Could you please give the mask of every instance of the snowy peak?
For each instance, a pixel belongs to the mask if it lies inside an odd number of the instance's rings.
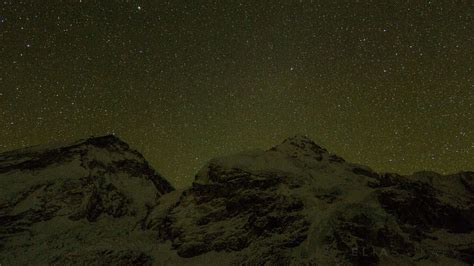
[[[0,251],[0,261],[10,264],[26,265],[29,258],[35,258],[35,264],[93,264],[101,260],[101,264],[111,264],[128,265],[145,258],[142,252],[136,252],[128,249],[120,250],[119,246],[130,239],[121,236],[130,234],[150,212],[150,206],[155,205],[160,198],[174,190],[170,183],[153,169],[140,153],[114,135],[108,135],[84,139],[69,143],[58,143],[43,145],[7,152],[0,154]],[[26,256],[16,256],[19,249]]]
[[[66,144],[53,144],[28,148],[0,154],[0,204],[0,212],[7,215],[3,218],[19,219],[18,223],[25,221],[19,216],[9,216],[14,214],[29,213],[33,211],[50,212],[51,217],[44,217],[40,219],[52,219],[58,213],[68,216],[71,221],[86,219],[92,222],[105,215],[116,217],[129,216],[146,212],[145,204],[153,204],[159,197],[174,190],[168,181],[150,167],[148,163],[139,152],[130,148],[127,144],[114,135],[108,135],[99,137],[93,137]],[[28,203],[49,202],[50,206],[44,206],[38,209],[36,205],[28,206]],[[34,224],[36,220],[27,220]],[[23,194],[20,200],[16,197]],[[10,225],[15,226],[16,222]]]
[[[275,146],[268,150],[250,150],[227,156],[212,159],[198,172],[194,182],[203,184],[217,182],[217,183],[229,181],[232,175],[223,174],[221,175],[212,174],[215,169],[238,169],[251,172],[270,171],[284,173],[291,173],[309,177],[307,170],[312,169],[319,171],[331,172],[338,171],[346,167],[351,167],[351,165],[345,163],[344,159],[336,155],[329,153],[326,149],[319,146],[308,137],[301,135],[297,135],[286,139],[280,144]],[[326,177],[316,174],[319,182]],[[335,179],[328,176],[329,180]]]
[[[107,147],[112,147],[116,148],[129,149],[129,145],[116,136],[117,135],[112,135],[107,135],[95,137],[91,137],[82,141],[79,141],[80,144],[91,145],[98,147],[106,148]]]
[[[54,142],[46,144],[38,145],[0,153],[0,160],[4,160],[11,156],[18,156],[32,154],[37,154],[43,152],[54,150],[64,150],[71,149],[83,146],[92,145],[100,148],[111,147],[126,149],[130,148],[126,143],[114,135],[104,135],[102,136],[92,136],[88,138],[69,142]]]
[[[307,136],[303,135],[296,135],[286,139],[279,145],[276,147],[284,147],[288,146],[293,148],[295,149],[299,149],[307,151],[322,151],[326,152],[327,150],[323,148],[318,145],[311,139]]]
[[[379,174],[366,166],[345,162],[342,158],[330,154],[307,137],[298,135],[287,139],[270,150],[244,152],[211,160],[197,175],[192,187],[184,191],[165,217],[152,217],[150,224],[159,224],[159,238],[170,242],[180,257],[188,258],[219,254],[225,254],[229,261],[220,264],[229,265],[254,265],[267,264],[290,265],[296,264],[325,265],[388,265],[417,264],[421,261],[426,264],[459,265],[472,262],[474,226],[473,174],[468,172],[457,175],[433,178],[433,173],[422,173],[417,176],[403,176],[395,174]]]
[[[92,137],[68,143],[52,143],[44,145],[39,145],[21,149],[0,153],[0,173],[2,173],[17,169],[18,170],[31,170],[40,169],[56,163],[59,164],[72,159],[75,155],[88,153],[94,150],[98,151],[98,150],[114,152],[131,152],[142,160],[144,159],[139,153],[133,150],[124,142],[114,135],[104,135],[106,136]]]
[[[312,140],[308,137],[304,135],[296,135],[286,139],[280,144],[272,148],[271,150],[281,152],[293,158],[306,160],[309,158],[319,161],[323,160],[323,159],[328,152],[326,149],[318,145]]]

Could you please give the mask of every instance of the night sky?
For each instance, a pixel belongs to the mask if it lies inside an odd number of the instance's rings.
[[[295,134],[306,134],[320,145],[350,161],[368,165],[376,170],[406,173],[426,169],[447,173],[474,169],[474,5],[473,1],[277,1],[65,1],[7,0],[0,3],[0,152],[53,141],[61,141],[114,133],[144,154],[152,166],[178,187],[190,184],[196,171],[211,158],[247,149],[268,148]]]

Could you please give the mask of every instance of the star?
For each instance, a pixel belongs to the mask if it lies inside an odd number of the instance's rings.
[[[281,0],[258,3],[235,1],[211,1],[204,5],[166,1],[150,1],[144,7],[142,1],[106,2],[78,0],[78,7],[73,9],[66,3],[37,5],[29,1],[10,1],[0,16],[0,36],[8,44],[1,47],[0,60],[5,66],[0,76],[0,120],[8,127],[0,129],[0,152],[25,146],[60,140],[71,140],[113,132],[143,154],[149,163],[178,187],[190,185],[197,170],[213,158],[248,149],[268,149],[289,136],[304,132],[322,146],[351,162],[367,165],[378,171],[388,171],[406,174],[422,169],[430,169],[444,173],[472,170],[474,134],[473,114],[472,51],[468,45],[472,37],[472,17],[465,5],[453,5],[447,2],[413,3],[391,6],[378,3],[364,6],[362,1],[351,6],[334,0],[321,5],[314,1],[303,1],[295,6]],[[149,9],[154,15],[144,17]]]

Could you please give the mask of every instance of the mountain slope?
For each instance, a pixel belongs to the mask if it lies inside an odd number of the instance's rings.
[[[183,190],[174,190],[166,180],[151,169],[141,155],[113,136],[108,136],[80,141],[74,144],[32,148],[0,154],[0,263],[20,265],[32,264],[117,265],[143,264],[150,265],[431,265],[471,265],[474,260],[474,172],[463,172],[445,176],[425,171],[406,176],[391,173],[379,174],[365,166],[351,163],[319,146],[305,136],[295,136],[268,150],[256,150],[213,159],[198,172],[191,187]]]
[[[172,186],[161,176],[154,171],[140,154],[114,136],[104,136],[56,146],[41,146],[0,154],[0,236],[1,262],[11,261],[15,264],[43,264],[68,262],[65,254],[89,254],[92,261],[97,257],[102,258],[101,252],[113,252],[108,254],[110,262],[133,260],[146,260],[141,251],[126,250],[122,252],[108,248],[94,249],[101,238],[118,239],[127,234],[146,216],[149,210],[161,196],[174,190]]]
[[[210,252],[229,252],[229,263],[252,265],[265,263],[276,264],[288,264],[297,263],[327,265],[336,263],[358,265],[382,265],[438,264],[463,265],[473,261],[473,244],[474,199],[472,189],[474,173],[467,172],[449,176],[421,173],[408,177],[392,174],[379,175],[367,167],[345,162],[342,158],[330,154],[306,137],[296,136],[269,150],[248,152],[213,160],[198,173],[192,187],[183,193],[178,203],[169,212],[159,228],[159,238],[170,241],[180,256],[189,258]]]

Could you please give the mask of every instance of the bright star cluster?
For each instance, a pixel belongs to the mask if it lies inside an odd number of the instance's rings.
[[[307,134],[320,145],[350,161],[368,165],[379,171],[393,171],[403,173],[429,169],[445,173],[474,169],[474,49],[474,5],[472,1],[317,1],[313,0],[259,1],[88,1],[36,1],[6,0],[0,3],[0,152],[53,141],[61,141],[114,133],[143,153],[152,165],[178,187],[190,184],[196,171],[211,158],[247,149],[268,148],[294,134]]]

